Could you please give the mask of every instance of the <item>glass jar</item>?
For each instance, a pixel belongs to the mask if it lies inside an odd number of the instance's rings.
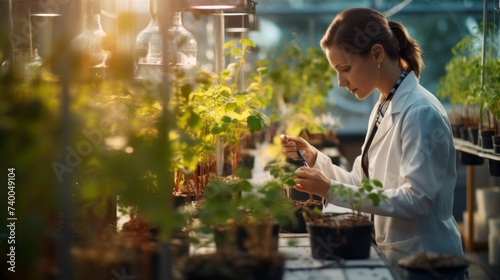
[[[196,65],[197,61],[197,48],[198,50],[197,42],[193,34],[184,27],[182,23],[182,16],[181,12],[174,13],[172,25],[169,29],[168,32],[169,39],[173,42],[173,49],[177,52],[176,63],[179,66],[185,66]]]
[[[108,57],[108,51],[102,47],[106,44],[107,34],[103,29],[101,22],[101,16],[99,12],[100,8],[98,6],[92,7],[88,13],[84,15],[84,23],[83,32],[78,35],[72,40],[71,45],[72,49],[87,56],[86,62],[93,68],[102,68],[106,67],[106,61]]]

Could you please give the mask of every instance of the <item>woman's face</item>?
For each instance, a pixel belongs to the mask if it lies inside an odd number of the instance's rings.
[[[361,56],[353,53],[349,53],[336,46],[326,49],[326,55],[330,64],[337,72],[339,87],[345,87],[360,100],[362,100],[369,96],[372,91],[376,88],[378,83],[380,80],[380,72],[378,68],[378,64],[375,60],[372,55]]]

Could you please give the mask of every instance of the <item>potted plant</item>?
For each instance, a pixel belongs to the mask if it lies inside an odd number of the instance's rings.
[[[348,259],[363,259],[369,257],[371,244],[372,244],[373,222],[367,217],[360,212],[362,204],[370,201],[374,206],[378,206],[381,201],[387,199],[383,191],[380,181],[373,179],[363,179],[361,186],[355,190],[348,188],[341,184],[331,186],[331,190],[335,196],[340,198],[349,205],[352,211],[351,213],[336,215],[328,215],[315,211],[304,213],[306,217],[308,231],[310,235],[310,241],[312,256],[316,259],[327,259],[331,260]]]
[[[475,95],[480,85],[481,63],[481,50],[476,46],[480,46],[481,39],[479,29],[472,35],[464,38],[455,45],[452,49],[453,58],[445,65],[446,73],[439,81],[436,93],[438,97],[446,99],[451,103],[453,110],[450,120],[455,127],[459,127],[461,131],[459,137],[477,144],[477,140],[475,132],[479,125],[479,117],[477,105],[477,100]],[[473,129],[474,140],[469,138],[469,128]]]
[[[500,86],[500,60],[496,59],[490,59],[486,64],[484,69],[486,82],[481,88],[478,99],[480,100],[483,112],[483,128],[481,131],[481,140],[482,148],[487,149],[492,149],[494,153],[500,154],[500,135],[499,124],[498,122],[500,118],[500,96],[499,92]],[[493,176],[500,176],[500,161],[494,159],[488,158],[488,163],[490,174]]]
[[[198,87],[192,91],[186,92],[181,89],[181,93],[174,96],[173,102],[177,118],[178,125],[181,130],[178,135],[186,134],[196,140],[178,147],[175,182],[176,188],[180,190],[184,187],[195,191],[197,197],[203,194],[208,183],[216,175],[216,153],[217,142],[222,143],[227,155],[226,169],[222,175],[236,174],[239,163],[241,140],[254,132],[259,131],[269,125],[270,121],[266,115],[262,112],[266,105],[267,94],[262,77],[266,73],[264,68],[257,69],[257,75],[244,90],[241,90],[240,72],[246,61],[245,57],[255,45],[251,40],[241,39],[238,46],[233,40],[223,46],[231,61],[225,70],[218,74],[201,71],[195,77]]]
[[[195,254],[185,261],[181,269],[185,279],[240,279],[242,275],[248,275],[249,279],[281,279],[283,272],[284,256],[277,251],[278,245],[279,222],[283,217],[292,214],[292,205],[282,198],[280,189],[270,183],[255,191],[248,180],[234,177],[227,177],[210,181],[202,205],[195,214],[200,221],[195,232],[209,234],[209,239],[204,241],[217,244],[216,251],[208,254]]]
[[[294,41],[288,45],[276,55],[268,55],[273,59],[261,60],[257,61],[257,65],[263,65],[269,69],[268,82],[273,91],[270,119],[278,126],[277,130],[288,135],[298,136],[304,130],[313,135],[323,135],[325,132],[320,120],[316,117],[326,112],[327,106],[333,106],[329,102],[325,101],[329,90],[333,88],[333,82],[336,75],[335,70],[331,68],[322,51],[316,48],[311,48],[303,49],[299,46],[298,42]]]
[[[466,279],[465,275],[466,275],[465,271],[469,265],[469,261],[463,256],[446,255],[429,252],[421,252],[413,254],[402,259],[398,263],[398,265],[403,268],[403,276],[407,279],[450,279],[454,279],[461,280]]]
[[[480,113],[477,97],[480,89],[481,63],[481,52],[478,48],[481,44],[481,34],[478,28],[473,35],[464,38],[455,45],[452,49],[453,58],[445,65],[446,73],[439,81],[436,93],[438,97],[449,100],[452,106],[452,111],[450,114],[450,119],[454,132],[454,136],[477,145],[478,143]],[[482,165],[485,159],[463,151],[460,151],[459,156],[462,163],[468,165]]]
[[[300,192],[293,189],[296,184],[294,180],[295,176],[294,172],[296,166],[285,161],[277,159],[278,160],[273,160],[267,163],[265,169],[269,171],[273,179],[266,184],[273,185],[281,190],[281,193],[284,198],[288,199],[293,206],[293,211],[294,215],[288,219],[283,220],[281,224],[281,229],[283,232],[300,233],[307,233],[306,223],[303,214],[304,211],[312,211],[317,208],[322,211],[323,207],[322,201],[315,199],[312,194],[307,195],[307,199],[295,199],[293,192]]]

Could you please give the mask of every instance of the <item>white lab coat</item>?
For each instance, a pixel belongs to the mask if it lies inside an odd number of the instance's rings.
[[[413,253],[424,251],[456,255],[463,255],[461,239],[457,224],[452,214],[454,190],[456,181],[456,172],[455,151],[450,124],[445,110],[437,98],[421,86],[415,74],[411,72],[404,80],[393,97],[368,151],[370,178],[380,180],[389,200],[376,207],[372,206],[370,202],[363,204],[361,211],[374,214],[375,238],[378,245],[392,264],[396,264],[398,260]],[[365,176],[361,166],[361,156],[357,157],[350,172],[331,164],[331,159],[320,152],[314,167],[322,170],[331,180],[331,184],[342,183],[351,188],[356,188]],[[362,151],[370,135],[377,114],[378,104],[373,108],[369,121],[369,128]],[[330,202],[338,206],[349,207],[331,194]]]

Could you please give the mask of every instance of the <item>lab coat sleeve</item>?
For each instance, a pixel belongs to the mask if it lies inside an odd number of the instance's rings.
[[[399,173],[397,185],[390,187],[384,185],[384,191],[388,199],[377,206],[373,206],[368,200],[362,204],[361,211],[378,215],[414,219],[418,219],[428,216],[433,210],[437,216],[446,216],[449,211],[448,205],[435,205],[438,196],[446,196],[453,195],[456,171],[453,166],[455,162],[450,155],[455,152],[451,136],[451,129],[447,118],[443,113],[431,106],[421,106],[409,110],[402,118],[396,134],[401,145],[393,145],[390,149],[400,149],[397,154],[402,155],[398,158],[394,158],[394,163],[399,169]],[[360,157],[357,157],[352,172],[348,172],[336,166],[326,167],[322,159],[315,167],[321,165],[324,172],[330,179],[330,185],[342,183],[345,187],[357,190],[362,178]],[[329,191],[329,201],[336,205],[344,207],[349,206],[337,196],[334,191]],[[441,201],[447,200],[441,197]]]
[[[354,190],[357,190],[363,177],[362,169],[361,164],[361,156],[357,157],[354,162],[352,171],[348,171],[340,167],[333,164],[328,156],[318,151],[318,155],[314,167],[315,168],[322,170],[325,175],[330,179],[330,185],[345,184],[343,185]],[[341,207],[350,208],[350,206],[347,202],[340,199],[331,192],[329,192],[329,202]]]
[[[360,162],[360,156],[355,159],[353,166],[353,170],[350,172],[332,163],[331,158],[319,151],[318,150],[318,154],[314,168],[322,170],[325,175],[329,178],[333,179],[338,182],[345,184],[354,185],[359,185],[360,181],[360,177],[362,174]]]
[[[375,208],[369,201],[362,204],[361,211],[373,214],[411,219],[418,219],[428,216],[432,210],[437,196],[442,188],[453,188],[455,183],[455,169],[448,165],[456,163],[451,161],[450,155],[454,150],[449,123],[446,116],[431,106],[423,106],[410,110],[402,119],[403,124],[399,132],[401,144],[401,157],[394,160],[399,161],[399,176],[401,184],[395,188],[383,188],[388,199]],[[347,207],[346,203],[330,192],[330,202],[340,206]],[[358,189],[357,185],[350,184],[345,186],[354,190]],[[340,183],[335,180],[331,180],[331,184]],[[451,193],[448,189],[446,193]]]
[[[381,214],[412,219],[418,219],[428,216],[431,212],[438,196],[443,188],[448,188],[444,193],[452,193],[456,180],[454,156],[455,152],[450,125],[445,112],[441,111],[432,106],[420,106],[410,110],[403,115],[400,133],[401,149],[399,176],[403,182],[397,188],[385,190],[389,200],[380,207]],[[376,207],[373,212],[378,212]]]

